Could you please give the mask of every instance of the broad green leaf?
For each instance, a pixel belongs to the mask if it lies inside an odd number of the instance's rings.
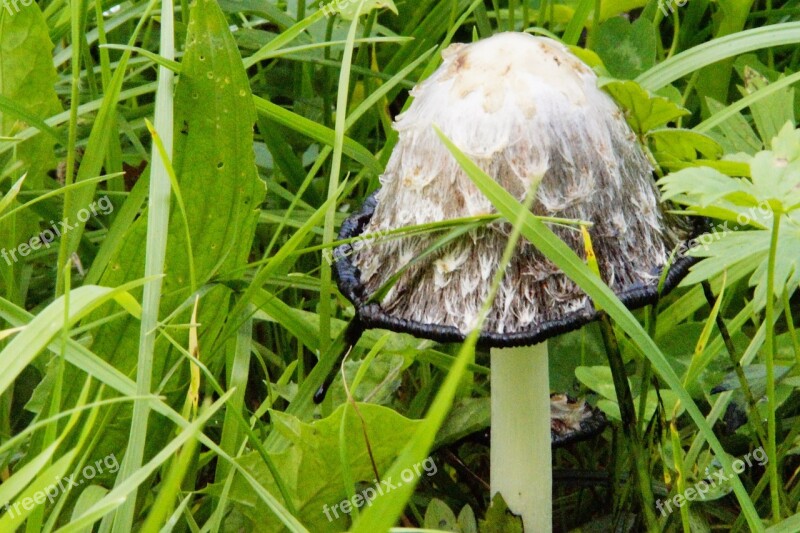
[[[350,392],[357,401],[389,405],[394,398],[397,391],[401,384],[401,373],[406,367],[405,358],[399,355],[384,352],[380,354],[365,366],[365,362],[348,359],[344,364],[344,372]],[[341,372],[338,372],[329,392],[335,406],[347,401],[341,379]],[[356,387],[354,382],[357,372],[364,372],[364,377]]]
[[[48,27],[38,3],[16,4],[7,3],[0,5],[0,98],[9,104],[7,108],[0,107],[0,137],[12,137],[31,126],[40,126],[42,120],[58,113],[62,109],[55,91],[57,78],[52,59],[53,44],[50,39]],[[40,133],[14,145],[13,157],[0,156],[0,177],[5,167],[19,164],[26,175],[26,186],[35,189],[43,188],[46,171],[55,167],[54,138],[50,135]],[[24,211],[11,218],[0,223],[0,249],[10,250],[36,236],[40,229],[34,213]],[[15,294],[17,285],[22,276],[23,262],[1,260],[0,265],[0,280],[5,280],[6,296],[20,303],[21,295]],[[20,204],[13,200],[20,185],[19,181],[0,203],[0,213]],[[13,181],[20,180],[20,170],[12,172]]]
[[[457,520],[457,524],[461,533],[478,533],[477,521],[473,510],[470,505],[465,505],[459,513]]]
[[[665,156],[669,156],[685,161],[696,161],[699,155],[709,159],[717,159],[723,155],[723,149],[715,140],[708,136],[691,130],[675,128],[664,128],[648,132],[648,139],[652,142],[654,156],[658,159]]]
[[[645,17],[641,17],[632,23],[622,17],[615,17],[605,21],[599,26],[596,37],[594,50],[602,59],[609,72],[615,77],[623,79],[632,79],[652,67],[655,63],[657,34],[652,22]]]
[[[710,206],[721,207],[728,207],[722,200],[735,206],[758,206],[754,185],[748,180],[729,177],[710,167],[691,167],[672,173],[659,180],[658,184],[661,188],[663,200],[669,200],[702,209]]]
[[[758,400],[762,398],[766,391],[766,366],[762,364],[751,364],[742,369],[746,380],[753,394],[754,399]],[[728,372],[723,379],[711,392],[715,394],[726,391],[737,390],[741,390],[741,382],[735,372]],[[775,365],[774,369],[776,381],[780,381],[792,368],[780,365]]]
[[[638,135],[642,136],[651,130],[665,125],[683,116],[688,115],[689,111],[672,102],[666,97],[650,94],[636,82],[629,80],[610,80],[602,86],[617,102],[623,109],[627,122]]]
[[[645,404],[644,420],[649,421],[654,415],[660,403],[663,404],[665,412],[670,418],[674,413],[676,417],[684,413],[684,409],[676,395],[670,389],[662,389],[658,393],[654,390],[649,390]],[[609,399],[603,398],[598,401],[597,405],[612,421],[621,422],[621,416],[618,402],[614,399]],[[638,396],[634,398],[634,406],[637,418],[637,420],[640,416],[639,411],[639,399]]]
[[[766,533],[792,533],[796,531],[800,530],[800,513],[797,513],[772,526],[766,529]]]
[[[445,502],[437,498],[433,498],[427,506],[424,518],[423,527],[427,529],[443,531],[458,531],[457,519],[454,513]]]
[[[19,4],[3,4],[4,9],[0,10],[0,95],[13,101],[14,105],[40,119],[45,119],[61,111],[61,106],[55,91],[56,75],[52,59],[53,44],[50,39],[47,24],[37,3]],[[41,134],[16,146],[17,155],[25,164],[30,175],[30,184],[41,186],[43,173],[54,167],[53,139]],[[0,112],[0,136],[12,136],[29,125],[13,115]],[[16,6],[17,11],[13,12],[12,6]]]
[[[246,264],[253,239],[259,206],[265,195],[265,184],[257,175],[252,147],[255,116],[248,80],[227,21],[214,1],[195,4],[190,16],[192,21],[175,96],[175,140],[173,165],[186,209],[198,286],[207,283],[214,276],[241,268]],[[162,236],[168,245],[159,319],[165,319],[190,298],[189,267],[184,223],[173,198],[168,233]],[[102,285],[115,286],[143,274],[148,213],[144,212],[127,231],[100,279]],[[127,374],[135,368],[140,326],[133,320],[119,320],[102,326],[96,331],[92,351]],[[230,293],[226,287],[218,286],[200,299],[198,317],[200,342],[215,337],[223,325]],[[179,356],[163,337],[156,343],[154,375],[162,377]],[[111,431],[96,452],[99,458],[124,446],[127,439],[123,429],[118,435]],[[147,445],[157,450],[169,433],[156,431]],[[202,354],[207,365],[222,358],[223,350],[211,354],[210,348]],[[186,330],[173,332],[178,343],[188,345]],[[173,318],[173,323],[189,322],[189,309]],[[173,376],[175,387],[185,387],[187,383],[179,372]]]
[[[787,212],[800,206],[800,130],[795,130],[792,122],[787,122],[777,135],[772,140],[772,150],[759,152],[753,158],[751,162],[751,175],[755,194],[759,202],[764,202],[769,204],[775,209]]]
[[[578,380],[590,389],[607,399],[616,401],[616,394],[610,368],[607,366],[579,367],[575,369],[575,374]]]
[[[366,426],[375,463],[383,478],[383,484],[376,483],[364,438],[360,418],[351,407],[341,405],[328,417],[308,423],[278,411],[270,411],[275,431],[281,433],[291,444],[283,451],[269,453],[290,489],[301,521],[312,531],[340,531],[346,528],[349,513],[343,511],[340,504],[347,496],[342,480],[342,464],[338,459],[341,446],[347,446],[348,465],[354,481],[363,483],[355,493],[381,498],[393,497],[376,491],[388,488],[404,480],[386,477],[385,472],[397,454],[397,444],[408,440],[421,422],[408,419],[391,409],[373,404],[359,404],[359,411]],[[274,532],[279,525],[276,518],[263,507],[259,506],[250,486],[237,476],[230,497],[241,511],[261,530]],[[257,453],[251,452],[240,459],[240,464],[276,495],[277,490],[270,472]],[[426,463],[419,466],[419,475],[430,475],[436,467],[429,458]],[[340,440],[340,428],[346,415],[344,441]]]
[[[462,398],[456,401],[447,416],[437,434],[435,447],[439,448],[444,445],[451,444],[465,437],[490,427],[491,406],[489,397],[480,398]]]

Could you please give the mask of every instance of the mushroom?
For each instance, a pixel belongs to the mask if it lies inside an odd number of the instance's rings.
[[[587,221],[601,276],[630,309],[657,300],[659,277],[674,249],[691,235],[685,221],[664,212],[652,176],[652,168],[620,110],[608,95],[598,88],[595,73],[556,40],[508,31],[471,44],[453,44],[442,53],[443,65],[411,91],[414,101],[394,122],[400,137],[381,179],[381,186],[341,228],[342,239],[457,218],[494,213],[493,205],[475,186],[437,136],[434,125],[499,184],[521,201],[532,186],[538,186],[531,210],[537,215]],[[550,531],[552,526],[551,419],[547,338],[575,329],[599,317],[588,296],[527,240],[521,239],[481,331],[478,344],[491,349],[491,492],[500,492],[511,510],[522,517],[526,531]],[[439,236],[428,233],[341,246],[335,250],[337,280],[342,293],[354,304],[360,328],[384,328],[444,342],[461,342],[475,324],[511,230],[508,221],[496,221],[459,237],[432,254],[423,254]],[[561,224],[552,230],[580,255],[586,254],[580,231]],[[674,288],[692,261],[681,256],[671,265],[662,290]],[[372,297],[402,268],[406,268],[387,292]]]

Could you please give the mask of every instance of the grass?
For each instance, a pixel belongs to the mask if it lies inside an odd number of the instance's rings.
[[[469,531],[518,528],[488,497],[488,353],[476,347],[474,335],[460,346],[439,345],[394,332],[368,331],[338,367],[354,311],[336,287],[328,259],[341,223],[373,190],[398,138],[391,121],[409,105],[408,89],[434,71],[446,46],[513,29],[559,37],[596,70],[636,131],[674,208],[703,216],[726,231],[696,252],[702,259],[682,286],[652,308],[630,312],[579,257],[551,232],[548,225],[565,221],[535,217],[449,143],[450,150],[497,209],[497,214],[399,230],[376,238],[400,238],[413,232],[436,231],[446,239],[499,217],[514,222],[515,235],[533,242],[608,313],[624,364],[615,367],[616,384],[630,380],[636,423],[624,433],[599,327],[595,324],[550,342],[552,388],[586,397],[605,410],[613,423],[599,438],[555,451],[555,529],[622,527],[623,522],[665,531],[689,531],[696,527],[741,531],[795,531],[800,501],[800,341],[797,330],[800,272],[800,141],[795,129],[800,103],[793,87],[800,78],[800,5],[795,1],[689,2],[664,14],[658,1],[365,0],[349,2],[340,15],[301,1],[44,2],[0,5],[0,249],[16,254],[0,260],[0,508],[1,531],[223,531],[234,530],[381,531],[399,527]],[[365,506],[328,518],[323,510],[406,475],[430,456],[437,472],[421,471]],[[729,477],[706,496],[677,507],[675,499],[721,472]],[[635,481],[651,486],[657,503],[672,502],[670,514],[643,510]],[[35,237],[63,220],[73,227],[47,246]],[[337,376],[321,406],[311,398],[332,371]],[[760,448],[767,458],[738,472],[737,461]],[[91,202],[110,197],[113,210],[84,217]],[[83,475],[113,457],[119,469]],[[645,458],[634,465],[628,452],[636,441]],[[53,480],[71,477],[83,483],[53,489]],[[785,173],[765,161],[787,161]]]

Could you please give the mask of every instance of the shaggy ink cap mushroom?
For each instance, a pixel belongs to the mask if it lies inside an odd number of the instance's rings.
[[[672,253],[690,234],[687,223],[663,210],[648,161],[624,117],[610,97],[597,87],[596,75],[557,41],[521,33],[504,33],[470,44],[453,44],[443,52],[443,65],[411,91],[414,101],[393,124],[400,136],[381,179],[381,186],[342,227],[339,238],[350,239],[364,234],[381,235],[400,228],[495,213],[492,203],[476,187],[438,136],[434,125],[503,188],[521,202],[536,187],[531,211],[536,215],[591,222],[589,231],[601,277],[630,309],[657,300],[660,276]],[[478,343],[491,349],[491,419],[490,482],[492,494],[500,494],[527,531],[552,532],[552,448],[562,430],[570,430],[571,440],[580,439],[584,417],[591,421],[596,410],[550,396],[547,338],[579,327],[599,316],[587,294],[527,240],[520,239],[480,331]],[[512,230],[508,221],[495,221],[448,242],[432,254],[426,254],[440,236],[428,233],[343,245],[334,250],[338,287],[357,309],[349,333],[373,327],[408,333],[442,342],[462,341],[475,326]],[[582,234],[573,227],[553,226],[553,231],[579,255],[585,255]],[[685,273],[692,259],[680,255],[665,277],[664,291],[672,288]],[[598,417],[596,429],[602,430],[605,420]]]
[[[490,202],[471,181],[435,133],[434,124],[492,178],[522,202],[534,179],[541,179],[532,208],[533,214],[592,222],[589,230],[602,278],[629,309],[657,300],[659,278],[673,250],[692,235],[686,220],[667,213],[660,203],[650,164],[618,107],[597,85],[596,75],[563,45],[551,39],[510,31],[470,44],[453,44],[443,52],[443,65],[411,91],[414,101],[394,122],[400,137],[380,181],[382,185],[341,228],[341,240],[416,225],[496,212]],[[361,327],[394,330],[442,342],[462,342],[475,322],[510,234],[509,222],[495,222],[475,230],[412,264],[378,302],[371,297],[398,271],[420,255],[440,236],[432,233],[339,246],[334,252],[337,280],[342,293],[354,304]],[[526,346],[580,327],[598,316],[586,293],[523,237],[510,264],[480,334],[479,344],[486,347]],[[663,290],[670,291],[686,273],[692,258],[679,254],[668,271]],[[581,234],[573,227],[551,226],[552,230],[580,256],[585,254]]]

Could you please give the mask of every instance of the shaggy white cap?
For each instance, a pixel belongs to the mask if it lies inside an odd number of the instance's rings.
[[[532,180],[544,175],[532,210],[537,214],[593,221],[591,234],[605,280],[618,294],[651,283],[681,234],[667,228],[648,162],[619,109],[607,94],[597,88],[596,75],[557,41],[521,33],[502,33],[472,44],[453,44],[443,52],[443,63],[431,77],[412,89],[413,104],[395,119],[400,138],[384,173],[375,212],[364,233],[371,233],[448,219],[494,212],[492,205],[473,184],[435,134],[434,124],[494,179],[521,201]],[[508,224],[492,224],[446,247],[435,257],[418,263],[407,271],[380,304],[390,315],[426,324],[453,326],[466,333],[473,325],[506,242]],[[508,270],[484,330],[499,333],[516,332],[592,311],[586,295],[525,240]],[[379,243],[361,250],[352,257],[368,293],[374,292],[398,269],[429,246],[437,236],[429,235]],[[580,256],[584,255],[580,234],[573,229],[553,228]]]

